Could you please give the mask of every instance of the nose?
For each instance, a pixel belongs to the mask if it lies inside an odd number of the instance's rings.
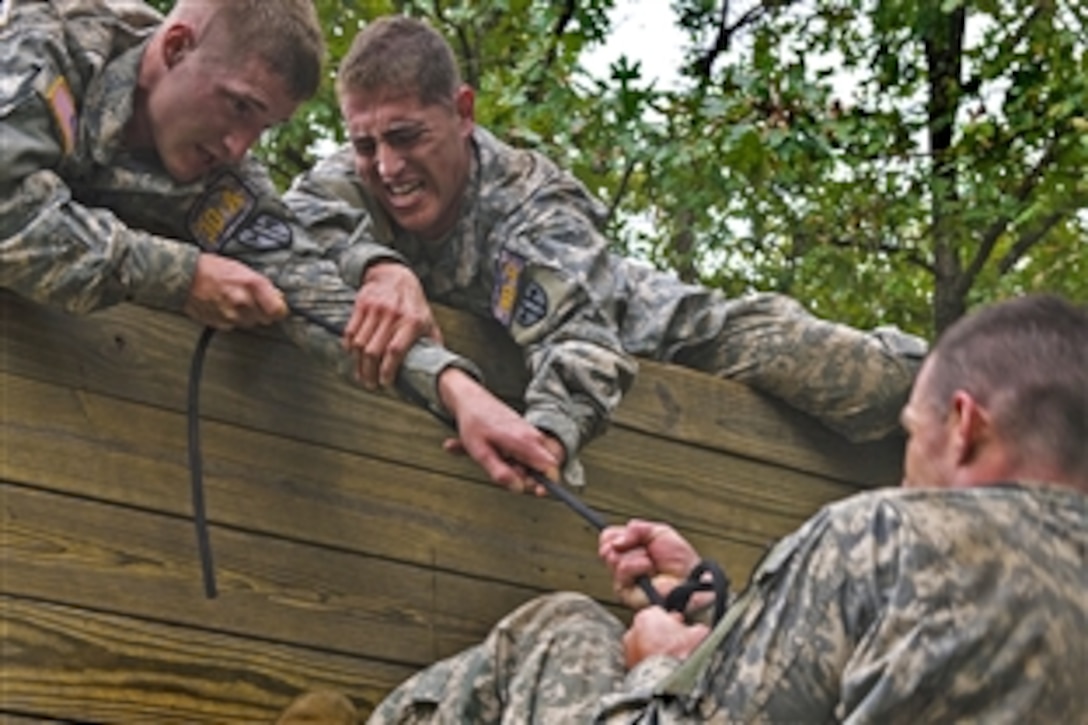
[[[387,144],[381,143],[376,150],[375,154],[375,158],[378,174],[384,180],[395,178],[398,174],[403,166],[403,160],[400,154]]]
[[[227,152],[227,157],[231,164],[236,164],[241,162],[247,152],[259,138],[261,133],[261,129],[235,129],[228,132],[223,139],[223,145]]]

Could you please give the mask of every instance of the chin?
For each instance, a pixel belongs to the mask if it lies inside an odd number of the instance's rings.
[[[171,178],[177,182],[182,184],[186,184],[194,182],[202,176],[201,172],[196,170],[190,166],[167,163],[163,163],[165,169]]]

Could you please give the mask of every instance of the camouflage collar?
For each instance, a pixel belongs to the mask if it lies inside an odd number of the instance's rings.
[[[106,166],[122,148],[124,130],[134,111],[134,98],[141,59],[147,44],[146,40],[109,62],[100,74],[92,78],[85,96],[81,132],[95,162]]]

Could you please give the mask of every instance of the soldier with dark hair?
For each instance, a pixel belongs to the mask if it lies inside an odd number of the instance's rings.
[[[668,525],[636,520],[601,532],[599,549],[620,599],[637,610],[629,629],[598,603],[578,593],[554,594],[533,600],[501,620],[484,643],[432,666],[405,682],[375,709],[371,723],[748,723],[1083,722],[1088,705],[1082,672],[1088,653],[1088,582],[1085,559],[1088,539],[1088,312],[1052,296],[1027,296],[977,311],[950,327],[927,357],[901,417],[909,435],[902,488],[869,491],[827,506],[773,548],[714,627],[648,604],[635,579],[647,575],[666,596],[701,560],[690,544]],[[353,723],[353,705],[341,695],[325,692],[304,694],[285,711],[279,723]]]
[[[357,285],[375,258],[376,243],[393,249],[415,270],[429,299],[497,320],[523,349],[530,378],[525,397],[527,420],[548,433],[556,455],[572,463],[581,446],[600,433],[629,386],[635,369],[628,355],[672,362],[731,378],[781,398],[855,441],[877,438],[898,428],[896,417],[926,348],[921,340],[887,328],[868,333],[813,317],[788,296],[763,294],[733,299],[609,252],[603,229],[607,210],[576,179],[539,154],[510,147],[474,123],[474,91],[461,81],[452,51],[440,34],[419,20],[389,16],[372,22],[357,36],[337,75],[339,100],[351,142],[296,181],[285,198],[339,267],[347,283]],[[361,299],[348,330],[347,342],[372,357],[371,368],[386,364],[368,332],[368,301]],[[568,466],[568,481],[578,483],[577,467]]]

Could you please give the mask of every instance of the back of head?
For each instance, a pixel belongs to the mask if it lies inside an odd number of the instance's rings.
[[[262,61],[268,69],[285,80],[289,91],[296,100],[302,101],[313,96],[320,84],[325,51],[323,34],[312,0],[179,0],[167,18],[184,19],[203,29],[205,34],[222,37],[221,47],[230,49],[228,61],[236,62],[255,57]]]
[[[450,102],[462,82],[456,59],[448,43],[436,30],[420,20],[402,16],[388,16],[371,21],[355,38],[339,69],[337,87],[339,93],[377,95],[387,91],[415,93],[422,104],[427,105]]]
[[[991,414],[994,427],[1003,440],[1016,447],[1016,455],[1062,472],[1082,487],[1088,487],[1088,310],[1051,295],[1030,295],[991,305],[958,321],[942,335],[933,349],[930,393],[936,403],[945,404],[958,389],[969,393]]]

